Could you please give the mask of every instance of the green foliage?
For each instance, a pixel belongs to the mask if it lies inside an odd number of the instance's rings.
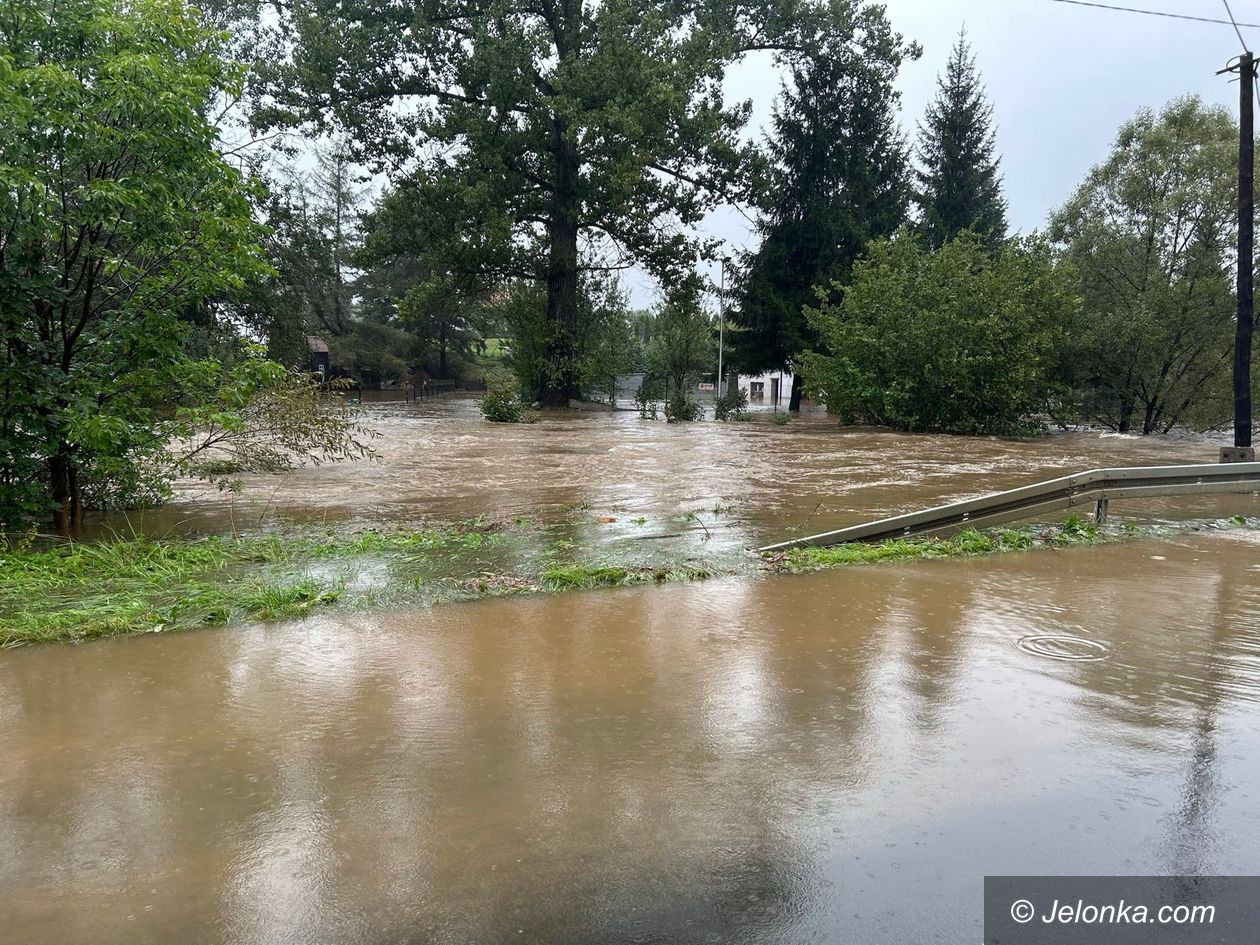
[[[770,421],[777,426],[787,426],[791,421],[791,413],[783,413],[781,414],[775,414]]]
[[[920,126],[915,201],[921,213],[917,228],[930,248],[939,248],[966,230],[972,230],[994,243],[1002,240],[1006,233],[1006,208],[996,149],[992,107],[988,100],[964,31],[950,55],[944,76],[938,79],[938,93]]]
[[[647,347],[647,362],[652,371],[670,382],[672,396],[676,398],[686,393],[690,382],[697,373],[709,369],[716,361],[716,348],[712,322],[701,304],[701,283],[694,275],[681,280],[671,293],[655,317],[652,337]]]
[[[702,405],[690,398],[685,391],[676,391],[666,401],[664,407],[665,418],[669,423],[688,422],[702,420],[704,411]]]
[[[746,260],[729,320],[740,329],[729,334],[733,360],[746,373],[799,369],[798,355],[818,345],[803,308],[814,301],[814,287],[848,279],[851,267],[871,239],[893,234],[905,221],[909,189],[906,147],[898,127],[896,79],[902,61],[918,57],[918,48],[892,31],[881,8],[866,6],[862,11],[863,23],[850,42],[822,57],[795,63],[776,103],[768,146],[775,163],[764,194],[760,248]],[[799,404],[800,383],[794,385],[794,404]]]
[[[978,434],[1009,434],[1028,430],[1056,388],[1055,375],[1076,301],[1063,272],[1054,265],[1047,247],[1031,240],[1013,242],[990,250],[978,236],[967,231],[937,251],[928,251],[917,237],[904,231],[893,240],[873,242],[868,258],[858,264],[839,304],[826,300],[809,316],[828,352],[807,355],[807,367],[830,411],[844,418],[909,430]]]
[[[426,228],[423,209],[412,189],[389,188],[363,220],[364,241],[354,259],[365,270],[356,284],[369,320],[386,322],[408,333],[414,339],[406,346],[412,357],[436,377],[448,378],[473,366],[477,352],[485,350],[487,338],[502,331],[492,299],[495,285],[454,269],[446,256],[451,246],[432,239]]]
[[[289,371],[264,357],[260,348],[249,348],[242,359],[226,362],[209,360],[185,363],[181,385],[170,392],[176,405],[172,418],[157,425],[153,432],[155,442],[166,448],[159,454],[165,461],[156,471],[163,476],[198,475],[227,488],[237,472],[276,472],[303,465],[371,458],[370,439],[377,435],[363,424],[358,408],[334,390],[330,393],[313,376],[301,371]]]
[[[526,408],[512,382],[501,377],[492,380],[486,394],[481,401],[481,411],[486,420],[497,423],[529,423],[536,422],[537,416]]]
[[[658,403],[663,395],[663,385],[659,379],[645,376],[641,385],[635,392],[634,400],[641,419],[657,419]]]
[[[123,455],[93,455],[79,470],[80,486],[84,507],[95,510],[114,510],[154,508],[166,502],[172,495],[169,471],[169,456],[163,447],[152,443],[146,448],[136,448]]]
[[[394,183],[415,193],[426,244],[443,247],[446,270],[492,280],[529,279],[545,290],[542,387],[529,393],[558,406],[580,393],[580,276],[602,256],[639,264],[662,277],[690,268],[697,248],[687,229],[716,204],[753,188],[762,162],[739,135],[750,114],[749,104],[724,102],[724,69],[754,50],[768,51],[786,66],[816,57],[860,64],[866,36],[889,33],[882,8],[855,0],[772,0],[740,5],[712,0],[682,6],[670,0],[530,5],[485,4],[463,0],[417,5],[374,0],[314,0],[278,6],[278,28],[291,43],[292,58],[271,65],[273,100],[255,116],[263,123],[334,125],[350,133],[362,154],[386,163],[411,165]],[[578,248],[588,245],[595,251],[584,258]]]
[[[1174,100],[1158,114],[1145,109],[1120,129],[1109,160],[1094,168],[1072,198],[1051,219],[1051,234],[1079,275],[1083,309],[1073,332],[1074,346],[1069,359],[1077,409],[1087,418],[1120,431],[1165,432],[1181,424],[1205,429],[1225,422],[1233,415],[1229,360],[1232,354],[1234,301],[1231,274],[1235,225],[1237,126],[1227,111],[1191,97]]]
[[[586,280],[579,300],[582,313],[578,345],[578,380],[582,395],[588,399],[606,398],[609,403],[615,402],[616,377],[636,370],[643,364],[645,356],[632,325],[627,294],[614,277],[591,277]]]
[[[721,421],[738,421],[747,419],[749,402],[747,392],[737,385],[728,386],[724,394],[715,400],[715,419]]]
[[[221,60],[222,37],[200,26],[194,10],[175,0],[68,0],[52,9],[45,0],[13,0],[0,18],[0,336],[0,521],[9,523],[52,509],[62,529],[77,524],[83,513],[82,476],[150,449],[165,393],[184,376],[185,313],[218,294],[238,288],[262,269],[246,184],[240,172],[216,151],[217,132],[206,117],[209,102],[239,89],[240,71]]]
[[[26,643],[81,640],[123,633],[191,629],[245,619],[275,620],[296,617],[338,601],[345,592],[340,578],[317,580],[304,573],[313,562],[349,561],[366,556],[409,561],[431,558],[445,560],[460,552],[475,552],[497,535],[474,521],[441,528],[366,532],[353,536],[257,534],[249,536],[160,541],[138,538],[86,543],[62,543],[43,550],[33,548],[29,537],[8,544],[0,533],[0,570],[7,578],[0,586],[0,647]]]

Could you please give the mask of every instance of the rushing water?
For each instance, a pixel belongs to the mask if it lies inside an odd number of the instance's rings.
[[[376,407],[370,413],[379,461],[324,465],[285,473],[244,476],[245,492],[240,496],[185,482],[178,501],[157,512],[108,519],[105,524],[118,531],[224,531],[276,520],[391,523],[483,517],[502,520],[530,514],[550,521],[571,517],[618,519],[596,537],[615,539],[685,532],[700,536],[717,524],[714,545],[737,547],[770,542],[790,529],[823,530],[877,516],[976,495],[1099,466],[1215,462],[1219,443],[1203,438],[1127,437],[1074,433],[1029,440],[908,435],[868,430],[841,430],[824,415],[807,416],[781,428],[764,421],[674,425],[640,420],[634,413],[553,415],[533,425],[499,425],[483,422],[474,399],[456,399]],[[1230,497],[1140,506],[1147,515],[1228,514],[1250,507]],[[703,523],[679,521],[688,513],[699,513]],[[646,518],[647,532],[630,522]]]
[[[455,605],[407,613],[329,614],[294,623],[0,652],[0,941],[17,945],[548,943],[977,942],[985,873],[1256,873],[1260,855],[1260,534],[1241,528],[1097,547]],[[582,418],[489,434],[454,405],[449,422],[401,411],[383,421],[385,461],[367,470],[328,467],[276,481],[275,514],[364,518],[561,512],[579,503],[661,517],[722,500],[742,507],[741,536],[767,534],[824,500],[823,525],[1087,466],[1210,459],[1210,443],[1066,437],[1026,443],[748,426],[675,428],[624,417]],[[264,481],[250,481],[255,498],[186,500],[176,514],[207,527],[267,499]],[[1232,497],[1212,505],[1256,514],[1256,499]],[[1159,514],[1191,514],[1192,506],[1168,504]]]

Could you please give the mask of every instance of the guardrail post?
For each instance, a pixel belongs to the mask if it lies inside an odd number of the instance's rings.
[[[1097,524],[1105,524],[1107,520],[1108,510],[1108,500],[1105,498],[1101,498],[1096,501],[1093,520]]]

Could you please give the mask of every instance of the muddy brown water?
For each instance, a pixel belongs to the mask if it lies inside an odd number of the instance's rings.
[[[1255,873],[1260,871],[1260,534],[1239,528],[1107,546],[454,605],[406,613],[329,613],[300,622],[0,652],[0,942],[27,945],[550,943],[966,942],[978,940],[985,873]],[[350,518],[423,508],[422,514],[563,510],[579,501],[666,516],[691,503],[734,498],[755,509],[745,535],[772,528],[836,487],[828,516],[903,507],[915,501],[896,478],[915,468],[914,495],[968,493],[977,469],[1016,481],[1062,467],[1207,458],[1208,443],[1078,439],[1021,443],[837,434],[825,428],[693,428],[683,437],[621,419],[557,421],[555,452],[530,458],[544,430],[508,431],[503,459],[470,420],[434,436],[465,439],[463,459],[448,453],[430,493],[415,486],[426,459],[380,463],[356,494],[347,470],[303,472],[281,515],[327,506]],[[226,499],[183,509],[210,526]],[[781,493],[792,471],[809,484],[792,498]],[[488,479],[483,489],[456,478],[461,465]],[[391,429],[423,427],[428,417],[396,416]],[[1210,500],[1256,514],[1255,499]],[[736,470],[714,462],[714,446],[727,447]],[[780,446],[778,459],[750,448],[761,440]],[[616,455],[625,444],[658,461]]]
[[[382,524],[535,516],[547,521],[617,519],[580,536],[585,542],[635,540],[680,534],[703,538],[711,528],[710,548],[727,549],[767,543],[794,529],[815,532],[941,502],[951,501],[1100,466],[1214,462],[1222,440],[1070,433],[1029,440],[908,435],[868,430],[841,430],[825,415],[806,416],[783,428],[761,417],[749,423],[673,425],[641,420],[635,413],[550,415],[535,425],[493,425],[481,420],[476,399],[454,398],[370,407],[379,461],[322,465],[279,474],[245,476],[240,496],[191,483],[181,483],[176,501],[160,510],[96,520],[95,529],[120,532],[225,531],[281,521]],[[1221,515],[1247,508],[1231,498],[1142,504],[1146,516]],[[682,520],[689,513],[698,513],[703,523]]]

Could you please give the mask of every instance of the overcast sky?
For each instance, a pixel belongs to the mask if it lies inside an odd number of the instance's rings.
[[[1104,159],[1118,127],[1142,106],[1158,107],[1173,97],[1191,92],[1237,111],[1237,85],[1214,73],[1242,50],[1233,27],[1071,5],[1050,0],[885,0],[894,28],[923,47],[923,58],[904,67],[900,79],[903,127],[910,135],[935,91],[935,82],[961,27],[965,26],[995,111],[998,147],[1012,227],[1024,232],[1043,227],[1048,213],[1067,198],[1091,166]],[[778,82],[767,63],[755,60],[733,68],[728,81],[732,94],[754,99],[754,126],[764,126]],[[1225,19],[1223,0],[1099,0],[1117,5]],[[748,224],[737,212],[714,213],[704,230],[738,248],[750,245]],[[649,305],[657,297],[654,285],[640,274],[626,279],[636,305]],[[1260,0],[1229,0],[1238,22],[1260,23]],[[1260,29],[1242,28],[1251,47],[1260,49]]]

